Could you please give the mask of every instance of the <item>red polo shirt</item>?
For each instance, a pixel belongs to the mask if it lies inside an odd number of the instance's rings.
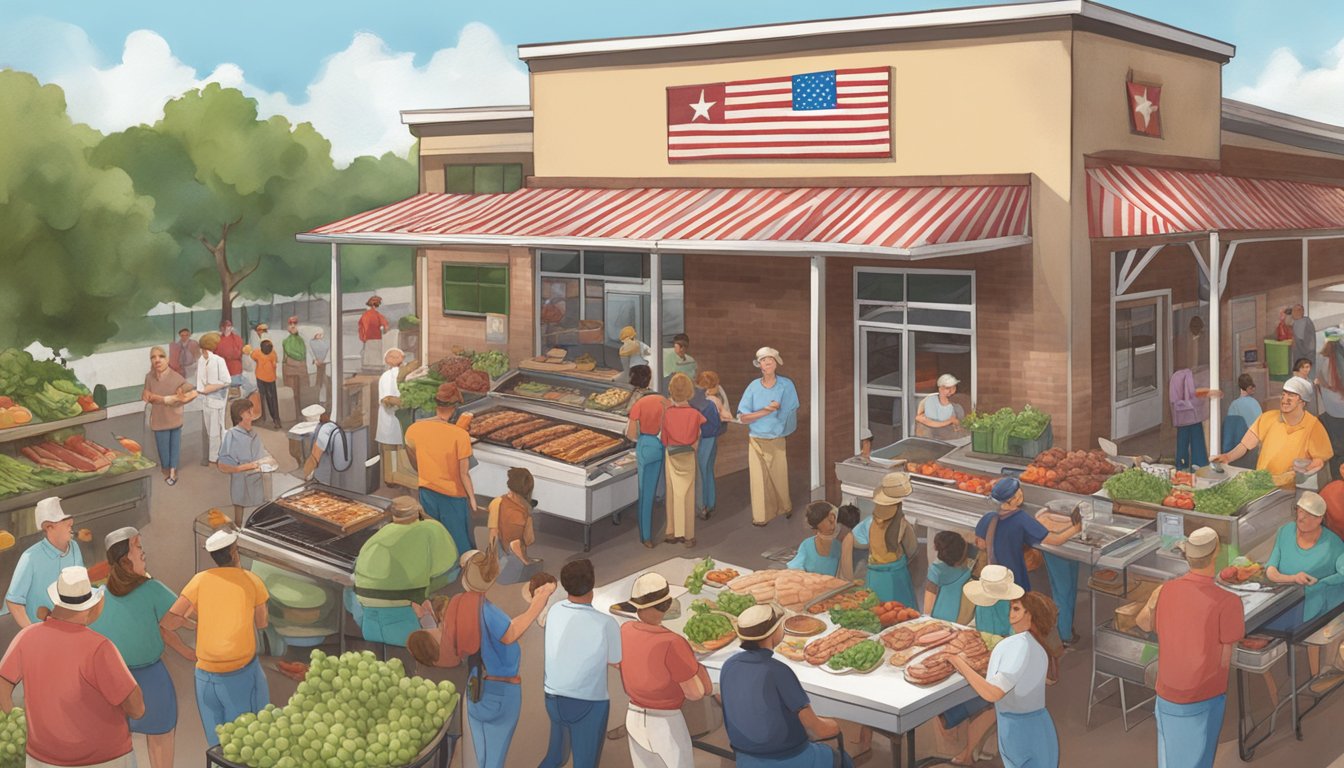
[[[214,353],[224,359],[230,376],[236,376],[242,374],[242,350],[244,343],[241,337],[235,333],[222,336]]]
[[[1166,583],[1161,589],[1154,614],[1154,628],[1158,636],[1159,661],[1156,691],[1163,699],[1176,704],[1186,704],[1204,701],[1227,693],[1228,668],[1222,665],[1222,645],[1239,642],[1245,635],[1244,613],[1241,600],[1231,592],[1218,586],[1210,576],[1188,573]]]
[[[120,706],[138,686],[116,648],[106,637],[84,626],[49,618],[19,631],[0,663],[0,676],[12,683],[23,683],[28,732],[27,753],[35,759],[53,765],[92,765],[113,760],[133,751],[126,716]]]

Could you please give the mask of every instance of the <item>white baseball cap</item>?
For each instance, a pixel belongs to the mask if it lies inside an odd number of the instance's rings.
[[[1312,400],[1313,388],[1310,382],[1303,378],[1297,376],[1293,376],[1283,383],[1283,390],[1299,395],[1304,400],[1308,402]]]
[[[127,541],[141,534],[137,528],[128,526],[113,531],[105,536],[105,549],[109,549],[116,544]]]
[[[1211,554],[1216,550],[1219,540],[1216,531],[1209,527],[1201,527],[1191,533],[1181,547],[1186,556],[1190,558],[1203,558]]]
[[[1326,514],[1327,508],[1326,502],[1323,497],[1317,493],[1305,490],[1297,501],[1296,506],[1314,516],[1318,517],[1322,517]]]
[[[205,549],[209,552],[213,552],[225,549],[236,543],[238,539],[238,535],[235,531],[227,530],[219,530],[210,535],[205,544]]]
[[[36,504],[35,513],[36,524],[39,529],[46,523],[57,523],[72,517],[64,512],[60,498],[54,496],[42,499]]]
[[[103,589],[92,589],[87,569],[79,566],[72,566],[61,570],[56,581],[48,587],[48,595],[55,606],[75,611],[85,612],[97,605],[103,597]]]
[[[950,374],[941,374],[938,378],[936,383],[938,387],[956,387],[960,382],[956,377]]]
[[[761,360],[767,357],[773,357],[779,366],[783,365],[782,359],[779,352],[775,348],[769,347],[763,347],[757,350],[754,361],[754,365],[759,368]]]

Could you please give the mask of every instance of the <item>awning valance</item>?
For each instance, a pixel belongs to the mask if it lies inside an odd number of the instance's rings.
[[[425,193],[328,224],[297,237],[305,242],[380,243],[423,247],[441,244],[497,244],[539,247],[610,247],[690,250],[869,254],[922,258],[995,249],[1029,242],[1030,188],[1023,185],[977,186],[751,188],[643,188],[639,189],[529,188],[506,194],[468,195]]]
[[[1216,173],[1185,171],[1128,165],[1114,165],[1088,169],[1089,234],[1095,238],[1129,237],[1216,231],[1335,230],[1344,229],[1344,188],[1294,181],[1233,177]]]

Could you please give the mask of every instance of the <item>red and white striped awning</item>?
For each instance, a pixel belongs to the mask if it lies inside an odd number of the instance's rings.
[[[1196,172],[1123,165],[1088,168],[1089,235],[1096,238],[1127,237],[1215,231],[1310,230],[1344,229],[1344,188],[1302,182],[1234,177],[1208,172]]]
[[[442,244],[500,244],[528,246],[652,248],[690,250],[876,254],[920,258],[990,250],[1029,242],[1030,189],[1026,185],[986,186],[829,188],[646,188],[642,189],[528,188],[507,194],[465,195],[427,193],[340,220],[297,236],[304,242],[375,243],[427,246]]]

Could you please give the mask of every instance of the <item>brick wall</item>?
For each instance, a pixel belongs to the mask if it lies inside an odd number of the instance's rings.
[[[1038,335],[1034,320],[1031,251],[1030,246],[981,254],[943,259],[918,266],[975,271],[976,290],[977,408],[1020,407],[1028,402],[1052,413],[1060,430],[1065,423],[1064,395],[1054,395],[1044,383],[1053,378],[1061,379],[1066,363],[1057,354],[1045,361],[1034,351]],[[899,267],[899,262],[832,258],[827,260],[827,315],[825,321],[827,348],[825,471],[828,498],[839,499],[839,488],[832,465],[853,455],[855,432],[854,389],[857,351],[854,340],[854,270],[861,267]]]
[[[1272,338],[1280,309],[1301,302],[1301,250],[1300,241],[1263,242],[1239,245],[1229,271],[1220,320],[1223,338],[1220,375],[1225,393],[1234,394],[1233,338],[1230,332],[1230,299],[1256,296],[1264,309],[1259,321],[1259,338]],[[1113,247],[1096,241],[1093,246],[1092,323],[1093,328],[1091,365],[1094,384],[1090,411],[1096,435],[1106,435],[1110,429],[1112,393],[1110,363],[1110,260]],[[1174,305],[1188,304],[1198,300],[1198,268],[1189,247],[1182,242],[1169,245],[1155,257],[1127,293],[1170,289]],[[1309,260],[1309,278],[1313,290],[1344,282],[1344,243],[1336,241],[1312,242]],[[1170,427],[1169,405],[1163,404],[1164,445],[1174,441],[1174,429]],[[1205,237],[1200,243],[1201,253],[1207,248]]]
[[[802,406],[798,414],[799,429],[788,442],[788,457],[791,473],[806,476],[809,457],[810,380],[809,323],[809,261],[802,258],[701,254],[684,256],[685,331],[691,340],[691,353],[701,370],[717,371],[734,411],[746,386],[760,374],[751,361],[756,350],[764,345],[778,349],[786,364],[779,371],[795,383]],[[746,469],[747,428],[732,424],[720,442],[715,474],[723,475]]]
[[[514,365],[522,358],[533,355],[534,327],[534,261],[530,251],[522,248],[457,248],[449,250],[434,249],[425,251],[428,262],[428,304],[423,313],[428,335],[428,363],[449,355],[453,346],[482,351],[497,349],[506,352]],[[485,318],[443,314],[442,266],[448,262],[466,264],[507,264],[510,268],[510,286],[508,328],[508,343],[504,345],[490,345],[485,342]]]

